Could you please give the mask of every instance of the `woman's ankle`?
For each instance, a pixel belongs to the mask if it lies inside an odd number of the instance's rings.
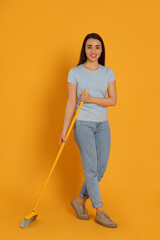
[[[104,212],[103,208],[101,207],[97,208],[96,209],[96,213],[99,214],[102,212]]]
[[[78,203],[81,204],[85,204],[86,200],[86,199],[80,196],[79,196],[76,198]]]

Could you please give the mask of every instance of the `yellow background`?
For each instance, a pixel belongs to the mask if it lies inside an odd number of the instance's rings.
[[[129,1],[123,0],[102,1],[88,0],[75,1],[71,0],[63,1],[19,1],[1,1],[0,12],[0,29],[1,67],[0,74],[1,84],[0,91],[1,117],[0,132],[1,142],[0,157],[1,161],[0,174],[1,191],[0,196],[0,234],[2,239],[46,239],[114,239],[118,240],[143,239],[159,239],[160,209],[160,167],[159,141],[160,133],[159,124],[160,120],[159,111],[160,74],[159,47],[160,38],[159,25],[159,0],[148,1],[140,0]],[[100,186],[104,208],[109,215],[118,225],[117,229],[106,228],[94,223],[95,211],[88,199],[87,206],[91,219],[87,221],[81,221],[77,219],[70,205],[71,200],[77,196],[84,181],[84,177],[79,152],[71,133],[69,140],[62,153],[37,209],[39,214],[37,220],[30,224],[28,228],[22,230],[19,226],[26,214],[30,213],[38,197],[43,184],[46,179],[59,148],[58,142],[62,129],[65,108],[68,95],[67,90],[67,82],[68,71],[78,63],[81,48],[84,37],[91,32],[98,33],[104,41],[106,50],[106,59],[105,65],[112,68],[115,74],[117,89],[117,105],[113,107],[108,107],[111,132],[111,151],[107,169]]]

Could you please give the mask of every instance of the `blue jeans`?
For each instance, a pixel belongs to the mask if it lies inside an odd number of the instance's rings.
[[[78,120],[76,120],[73,129],[73,135],[80,152],[83,169],[85,177],[85,181],[82,187],[79,195],[86,199],[90,198],[93,208],[97,208],[103,206],[103,202],[102,201],[100,192],[99,183],[103,176],[106,169],[109,157],[110,151],[111,136],[110,131],[109,121],[97,122]]]

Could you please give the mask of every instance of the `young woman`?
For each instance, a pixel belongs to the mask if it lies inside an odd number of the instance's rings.
[[[115,106],[117,101],[117,96],[115,78],[113,70],[110,68],[105,66],[105,49],[103,40],[97,33],[91,33],[86,36],[83,42],[79,63],[69,71],[67,82],[68,86],[68,100],[66,105],[64,121],[62,133],[59,140],[59,144],[61,147],[62,142],[68,143],[65,138],[73,116],[75,108],[77,110],[81,101],[84,102],[73,127],[73,133],[75,141],[79,149],[85,177],[85,181],[78,196],[71,202],[71,204],[78,218],[86,220],[90,218],[85,207],[85,201],[90,198],[93,208],[96,208],[95,222],[107,227],[117,227],[117,224],[113,221],[109,217],[102,207],[103,205],[100,192],[99,183],[105,172],[109,158],[111,137],[108,116],[108,111],[107,106]],[[88,93],[84,92],[88,89]],[[108,98],[106,96],[108,90]]]

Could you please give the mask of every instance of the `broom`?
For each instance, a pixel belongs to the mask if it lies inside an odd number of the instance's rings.
[[[26,215],[24,219],[20,225],[21,228],[25,228],[33,221],[37,218],[38,214],[36,211],[37,206],[41,198],[43,193],[50,178],[53,171],[58,160],[63,149],[65,145],[65,142],[63,142],[61,146],[54,162],[51,169],[49,174],[40,193],[39,197],[32,211],[32,212],[27,215]],[[70,133],[75,122],[81,108],[83,104],[83,102],[82,100],[77,111],[70,125],[69,130],[68,130],[66,135],[65,140],[67,140]],[[86,93],[88,93],[88,90],[86,90]]]

